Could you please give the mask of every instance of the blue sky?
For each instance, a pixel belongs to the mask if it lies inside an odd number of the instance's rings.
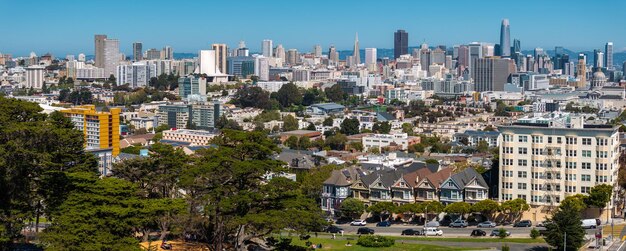
[[[65,54],[93,54],[93,34],[106,34],[112,38],[119,38],[122,52],[130,54],[132,42],[142,41],[145,49],[171,45],[176,52],[192,52],[209,47],[210,43],[225,43],[234,48],[240,40],[244,40],[252,51],[259,51],[262,39],[268,38],[285,47],[308,51],[316,44],[321,44],[325,51],[331,43],[339,49],[351,49],[355,33],[358,32],[361,47],[393,48],[393,31],[404,28],[409,34],[409,46],[416,46],[425,41],[430,45],[451,45],[480,41],[498,43],[501,18],[509,18],[511,25],[511,38],[521,39],[523,49],[531,49],[535,47],[552,48],[557,44],[576,51],[603,47],[605,41],[613,41],[617,52],[626,49],[626,1],[616,0],[573,1],[559,0],[542,1],[534,0],[499,1],[491,0],[466,1],[461,0],[427,1],[396,0],[392,1],[286,0],[271,1],[259,0],[198,1],[186,0],[57,0],[0,0],[0,8],[3,14],[3,23],[0,27],[0,53],[11,53],[17,56],[26,55],[31,51],[41,54],[48,52],[61,56]]]

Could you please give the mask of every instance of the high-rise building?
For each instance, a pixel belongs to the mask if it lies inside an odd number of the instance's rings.
[[[32,65],[26,68],[26,83],[25,87],[28,88],[38,89],[39,90],[43,88],[44,80],[44,74],[45,68],[42,66],[36,65]]]
[[[519,119],[513,126],[499,126],[498,131],[502,133],[499,139],[499,163],[501,163],[499,175],[499,201],[504,201],[520,198],[526,200],[532,207],[530,215],[535,215],[555,207],[568,196],[579,194],[587,195],[594,186],[602,184],[607,184],[613,188],[616,184],[619,168],[618,161],[620,154],[618,150],[619,142],[619,136],[618,127],[591,125],[584,125],[584,119],[569,115],[555,115],[550,117],[530,118]],[[611,202],[607,203],[608,207],[616,205],[613,200],[619,197],[612,197]],[[533,221],[543,219],[539,216],[535,217]]]
[[[143,56],[142,43],[140,42],[134,42],[133,45],[133,61],[135,61],[135,62],[143,60]]]
[[[286,60],[287,64],[292,65],[292,66],[297,64],[298,60],[298,51],[295,49],[289,49],[287,52]]]
[[[365,51],[365,64],[369,71],[376,71],[376,69],[377,61],[376,63],[377,57],[377,49],[375,48],[366,48]]]
[[[272,57],[273,55],[273,41],[269,39],[266,39],[262,41],[262,55],[265,57]]]
[[[215,50],[200,50],[198,54],[199,63],[198,61],[200,71],[199,72],[200,74],[215,75],[216,73],[216,59]]]
[[[287,59],[286,60],[286,55],[284,47],[283,48],[282,44],[279,44],[276,48],[274,57],[279,58],[281,59],[282,63],[285,63]]]
[[[125,84],[129,84],[129,87],[133,89],[141,87],[145,87],[149,85],[149,82],[152,77],[157,77],[157,72],[155,64],[147,64],[143,62],[138,63],[134,63],[131,65],[119,65],[117,68],[117,85],[120,86]]]
[[[439,47],[438,47],[431,51],[430,56],[430,62],[431,66],[433,64],[444,65],[445,63],[445,50],[443,50]]]
[[[396,59],[400,57],[400,55],[408,54],[408,33],[404,30],[397,30],[394,34],[394,59]]]
[[[604,67],[604,61],[605,63],[604,57],[604,53],[600,50],[594,50],[594,65],[592,65],[596,68],[600,68]]]
[[[78,56],[78,61],[80,62],[84,62],[86,61],[86,57],[84,53],[80,53]]]
[[[458,55],[457,60],[458,64],[464,66],[464,67],[468,67],[470,65],[469,58],[470,56],[469,51],[469,47],[465,45],[462,45],[458,47]]]
[[[95,105],[83,105],[60,111],[67,117],[70,119],[76,129],[83,132],[85,139],[85,145],[86,149],[99,149],[112,148],[112,152],[113,156],[117,156],[120,152],[119,138],[120,134],[120,108],[110,108],[108,112],[102,112],[96,111]]]
[[[219,73],[226,74],[227,72],[227,66],[228,48],[226,44],[212,44],[212,48],[215,52],[215,57],[216,67],[219,72]]]
[[[503,19],[501,24],[500,39],[500,55],[503,57],[510,57],[511,55],[510,33],[509,19]]]
[[[162,49],[161,53],[160,58],[166,60],[173,60],[174,58],[173,54],[173,50],[171,46],[166,46]]]
[[[329,48],[329,54],[328,52],[329,61],[330,61],[332,65],[336,65],[339,61],[339,55],[334,45],[331,45]]]
[[[236,50],[236,51],[235,55],[239,57],[248,57],[249,55],[249,50],[246,46],[245,41],[241,41],[239,42],[239,46]]]
[[[614,69],[613,54],[613,43],[611,42],[607,42],[605,46],[605,61],[604,66],[608,68],[609,70],[613,70]],[[622,71],[626,72],[626,69]]]
[[[160,51],[155,48],[151,48],[145,52],[146,55],[144,59],[147,60],[157,60],[161,58],[161,51]]]
[[[353,60],[354,65],[358,65],[361,63],[360,58],[360,53],[358,37],[358,33],[356,33],[355,38],[355,40],[353,50]]]
[[[321,45],[315,45],[313,49],[313,52],[314,56],[318,58],[322,56],[322,49]]]
[[[255,66],[254,75],[258,76],[260,81],[268,81],[269,79],[269,64],[270,58],[262,56],[256,56],[255,59]]]
[[[585,87],[587,83],[586,76],[586,58],[585,54],[579,54],[578,58],[578,62],[576,70],[576,76],[578,80],[577,85],[576,87],[581,88]]]
[[[427,71],[428,71],[429,67],[431,64],[431,59],[430,54],[431,56],[431,51],[426,44],[424,47],[425,44],[422,44],[422,48],[419,50],[419,54],[421,69]]]
[[[534,55],[533,55],[536,61],[540,56],[544,55],[544,51],[543,48],[535,48],[534,51]]]
[[[95,45],[94,53],[95,55],[94,65],[100,68],[104,68],[105,63],[104,59],[104,55],[105,41],[107,39],[107,35],[95,35],[94,41]]]
[[[471,65],[473,64],[475,59],[484,57],[483,56],[483,50],[482,52],[483,47],[481,43],[475,42],[473,42],[468,45],[469,49],[469,59],[468,61],[469,65],[467,65],[470,69],[474,66]],[[469,71],[472,72],[474,71]]]
[[[475,89],[477,92],[492,91],[504,91],[504,85],[509,82],[509,78],[511,74],[516,72],[516,67],[513,60],[506,58],[475,58],[472,64],[471,70],[475,85]]]
[[[186,99],[190,95],[194,95],[205,96],[207,91],[206,89],[207,85],[207,79],[201,76],[197,76],[189,75],[190,76],[180,77],[178,81],[179,87],[179,95],[182,99]]]
[[[239,57],[229,57],[227,61],[229,75],[232,75],[240,77],[244,77],[244,78],[255,74],[255,59],[252,57],[243,57],[237,56]]]

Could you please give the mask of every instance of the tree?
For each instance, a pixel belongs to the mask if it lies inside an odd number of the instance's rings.
[[[291,115],[287,115],[283,117],[283,122],[284,122],[283,126],[283,130],[285,131],[289,131],[298,130],[299,128],[298,124],[299,124],[298,120]]]
[[[546,231],[544,238],[548,244],[556,248],[556,250],[564,250],[564,246],[569,250],[577,250],[583,245],[585,232],[581,224],[580,211],[574,207],[560,207],[555,210],[550,218],[545,225]],[[564,235],[566,235],[566,242],[564,242]]]
[[[309,137],[303,136],[299,138],[298,143],[298,148],[301,149],[307,149],[311,146],[311,142]]]
[[[600,184],[595,186],[590,189],[589,195],[585,201],[587,205],[594,206],[598,208],[599,208],[601,214],[602,209],[605,208],[610,201],[612,194],[613,188],[611,185],[607,184]]]
[[[243,130],[243,129],[236,121],[229,119],[227,119],[225,115],[222,115],[219,119],[216,124],[216,127],[219,129],[224,129],[239,130]]]
[[[515,220],[519,218],[521,213],[530,209],[530,207],[525,200],[521,198],[516,198],[518,199],[509,200],[502,203],[500,207],[502,211],[508,214],[511,219]]]
[[[310,105],[321,102],[324,100],[324,94],[323,92],[316,88],[310,88],[305,91],[302,102],[302,105],[306,106],[310,106]]]
[[[412,217],[417,213],[421,213],[423,208],[419,208],[421,207],[417,204],[415,203],[406,203],[408,204],[403,204],[397,207],[396,209],[396,213],[406,215],[410,215],[412,219]]]
[[[309,123],[306,129],[306,130],[315,131],[316,131],[316,129],[315,124],[311,123]]]
[[[577,195],[573,195],[565,197],[559,204],[559,208],[573,208],[580,212],[581,212],[587,208],[588,206],[586,203],[588,196],[581,194],[575,194]]]
[[[309,172],[300,173],[297,178],[298,182],[300,183],[300,187],[306,197],[317,200],[320,200],[321,195],[323,186],[323,182],[329,178],[334,170],[339,170],[342,166],[332,165],[325,165],[323,166],[315,167],[308,171]]]
[[[233,99],[233,103],[242,107],[254,107],[264,109],[271,109],[271,106],[269,98],[269,93],[260,88],[261,87],[245,87],[238,90],[235,94]]]
[[[358,134],[359,132],[360,124],[357,118],[345,118],[341,124],[340,131],[343,134],[347,135],[351,135]]]
[[[508,235],[507,231],[505,230],[507,229],[501,228],[498,231],[498,237],[501,239],[503,239],[507,237]]]
[[[489,150],[489,146],[488,142],[484,140],[480,140],[477,145],[476,150],[481,153],[487,153]]]
[[[322,123],[323,126],[333,126],[333,117],[331,116],[327,117],[326,117]]]
[[[391,217],[391,214],[396,211],[396,205],[391,202],[378,202],[366,208],[366,211],[371,213],[378,217],[379,217],[380,221],[382,221],[387,218]],[[388,216],[384,219],[383,217],[384,215]]]
[[[457,214],[461,216],[462,219],[465,214],[472,212],[471,211],[471,206],[469,203],[463,202],[456,202],[449,204],[444,208],[444,212],[451,214]]]
[[[344,98],[344,93],[339,83],[334,85],[324,90],[326,96],[330,101],[335,102],[339,102],[343,100]]]
[[[355,151],[362,152],[364,149],[362,142],[358,141],[354,142],[351,142],[349,145],[350,149],[354,149]]]
[[[486,199],[481,201],[480,201],[471,206],[471,211],[474,212],[480,212],[481,214],[489,219],[491,219],[494,212],[495,212],[499,209],[499,205],[497,202],[490,199]]]
[[[294,83],[290,82],[290,83],[285,84],[278,90],[277,95],[277,99],[281,106],[282,107],[289,107],[293,105],[298,105],[302,103],[302,101],[303,97],[298,88]]]
[[[414,135],[413,126],[411,123],[403,123],[402,126],[402,131],[403,133],[407,133],[410,136]]]
[[[426,202],[419,203],[418,206],[418,212],[423,212],[425,215],[427,221],[429,218],[428,214],[434,214],[436,215],[444,211],[444,206],[441,202],[437,201],[424,201]]]
[[[285,140],[284,144],[289,147],[293,149],[298,149],[298,144],[299,140],[297,136],[292,135]]]
[[[325,145],[330,147],[331,149],[336,150],[345,150],[345,145],[347,141],[347,139],[346,135],[339,133],[334,135],[327,137],[325,141]]]
[[[347,198],[341,202],[339,209],[342,215],[349,218],[353,219],[358,218],[362,215],[366,208],[366,207],[362,201],[354,198]]]
[[[376,133],[387,134],[389,133],[391,129],[391,125],[389,122],[385,121],[386,122],[377,122],[373,124],[372,131],[374,131]]]

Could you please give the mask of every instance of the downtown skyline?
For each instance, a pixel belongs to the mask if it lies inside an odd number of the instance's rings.
[[[623,51],[626,35],[614,32],[618,24],[623,22],[626,18],[608,13],[585,13],[582,18],[572,14],[584,10],[585,4],[565,2],[542,3],[531,1],[525,4],[537,6],[539,10],[554,15],[537,15],[531,19],[525,17],[524,12],[501,12],[486,4],[478,8],[468,3],[453,1],[441,12],[420,12],[416,15],[397,15],[392,19],[367,18],[368,16],[385,15],[375,8],[375,2],[366,1],[341,3],[322,1],[304,11],[302,4],[279,1],[267,6],[250,1],[212,4],[211,10],[222,8],[224,12],[211,12],[204,15],[175,10],[170,22],[154,22],[153,15],[164,15],[167,5],[162,1],[125,3],[113,0],[106,6],[90,3],[67,1],[72,4],[62,5],[66,14],[95,9],[110,14],[110,18],[100,19],[83,15],[72,17],[81,21],[69,23],[64,29],[55,29],[41,25],[46,20],[44,15],[38,15],[28,20],[21,20],[9,26],[0,27],[0,32],[9,39],[0,40],[0,53],[8,53],[18,56],[27,56],[32,50],[39,55],[48,52],[58,55],[83,53],[93,55],[92,39],[94,34],[106,34],[120,40],[120,50],[127,55],[132,55],[132,42],[142,41],[145,48],[161,48],[167,45],[172,46],[176,52],[194,53],[201,49],[206,49],[213,43],[224,43],[234,48],[240,41],[244,40],[252,52],[262,52],[261,45],[264,39],[273,39],[274,46],[281,44],[286,48],[294,48],[300,51],[311,51],[314,45],[321,44],[325,51],[332,43],[339,50],[350,50],[353,46],[355,33],[359,33],[360,48],[393,48],[393,33],[398,29],[405,29],[409,34],[409,47],[416,47],[424,42],[432,46],[465,44],[476,41],[497,44],[499,40],[501,20],[510,19],[510,39],[521,39],[523,49],[527,50],[535,47],[550,48],[561,46],[573,50],[591,50],[599,48],[607,41],[613,41],[616,45],[615,52]],[[52,3],[35,1],[26,3],[12,1],[0,4],[3,9],[11,10],[26,9],[38,13],[59,10]],[[431,3],[402,2],[390,6],[407,6],[403,9],[420,9],[439,8]],[[209,4],[194,2],[180,3],[192,10],[205,8]],[[625,7],[626,3],[605,1],[606,6]],[[129,15],[129,10],[142,8],[142,12]],[[9,19],[17,15],[17,11],[9,11]],[[319,18],[319,16],[332,16],[337,18]],[[110,6],[122,7],[122,12]],[[477,16],[475,10],[485,13]],[[293,15],[279,13],[298,13]],[[234,18],[238,15],[246,18]]]

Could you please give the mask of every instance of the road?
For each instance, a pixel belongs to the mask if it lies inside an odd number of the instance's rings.
[[[389,227],[377,227],[372,223],[368,223],[366,227],[374,229],[376,234],[385,235],[390,235],[399,236],[403,230],[411,228],[418,230],[423,228],[423,225],[393,225]],[[475,226],[470,226],[465,228],[459,228],[439,227],[443,232],[445,237],[469,237],[472,230],[477,229]],[[499,226],[495,228],[479,228],[485,231],[489,235],[493,229],[503,228],[510,232],[511,232],[511,237],[528,238],[530,235],[531,228],[517,228],[510,226]],[[336,225],[343,229],[345,234],[356,234],[357,230],[360,226],[351,226],[347,224]],[[587,235],[593,235],[598,230],[594,229],[586,229]],[[545,229],[540,227],[536,230],[540,230]]]

